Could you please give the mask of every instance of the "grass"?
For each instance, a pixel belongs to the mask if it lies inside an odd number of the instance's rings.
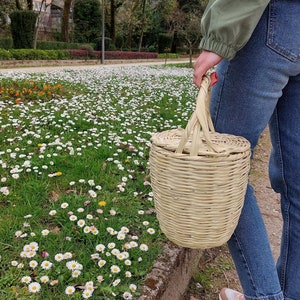
[[[200,259],[198,267],[194,273],[190,282],[185,299],[190,299],[190,297],[193,297],[201,299],[210,300],[217,299],[220,291],[223,287],[229,287],[237,290],[241,290],[234,264],[230,255],[227,245],[222,245],[224,246],[204,250]]]
[[[165,239],[159,228],[155,213],[148,168],[148,159],[151,133],[185,125],[194,105],[196,91],[192,84],[192,71],[186,68],[170,67],[108,67],[101,69],[51,72],[44,74],[32,74],[20,73],[1,75],[0,112],[0,293],[0,299],[137,299],[145,277],[163,246]]]

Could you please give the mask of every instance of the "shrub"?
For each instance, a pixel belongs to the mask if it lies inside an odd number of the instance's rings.
[[[101,31],[101,17],[100,2],[97,0],[76,0],[74,4],[73,18],[75,26],[74,27],[74,37],[75,41],[83,43],[87,43],[95,41]]]
[[[10,51],[14,59],[18,60],[29,59],[27,58],[28,56],[28,51],[25,49],[11,49]]]
[[[11,53],[7,50],[3,49],[0,49],[0,60],[8,60],[12,58],[12,57]]]
[[[33,44],[35,25],[37,17],[37,14],[33,11],[25,10],[23,11],[15,11],[10,14],[11,24],[11,29],[13,40],[14,49],[33,48]]]
[[[88,44],[85,44],[80,47],[81,50],[85,50],[87,54],[88,57],[94,57],[94,50],[92,46]]]
[[[165,51],[165,49],[171,48],[173,36],[169,34],[163,34],[163,33],[159,35],[158,46],[159,53],[164,53]]]
[[[0,38],[0,48],[8,50],[9,49],[13,48],[13,42],[12,38],[8,37],[3,37],[5,38]]]
[[[103,50],[102,49],[102,37],[98,38],[96,38],[95,41],[95,45],[94,50],[99,51]],[[111,39],[107,37],[105,37],[104,40],[105,46],[104,44],[105,49],[110,49],[111,51],[111,47],[114,45],[111,43]]]
[[[79,49],[71,49],[70,51],[69,49],[70,58],[72,59],[76,59],[81,58],[86,59],[88,58],[88,54],[87,50]]]
[[[157,53],[149,52],[144,52],[118,51],[105,51],[105,58],[108,59],[154,59],[158,57],[158,55]],[[101,51],[95,51],[96,57],[99,59],[101,56]]]
[[[37,41],[37,49],[49,50],[53,50],[72,49],[79,49],[81,45],[82,44],[76,43],[69,43],[57,41]]]
[[[146,52],[116,51],[105,51],[105,58],[108,59],[154,59],[158,57],[157,53],[150,52]],[[69,49],[70,56],[72,59],[76,59],[81,58],[85,59],[89,57],[88,51],[80,49],[81,50],[74,49],[70,50]],[[102,51],[94,51],[93,53],[93,57],[100,59],[102,55]]]
[[[60,50],[43,50],[37,49],[39,50],[29,49],[11,49],[10,51],[6,51],[10,54],[9,55],[4,52],[6,50],[3,50],[3,56],[1,50],[0,55],[0,59],[6,60],[9,59],[13,58],[17,60],[49,60],[66,59],[70,58],[69,52],[68,51]]]
[[[30,49],[9,49],[11,50],[0,49],[0,60],[16,59],[17,60],[50,60],[73,59],[86,59],[95,58],[100,59],[102,55],[101,51],[93,51],[89,48],[88,50],[84,49],[58,50],[52,50]],[[149,52],[115,51],[105,51],[105,58],[108,59],[146,59],[154,59],[158,58],[158,54],[153,52]],[[167,57],[178,57],[174,54]]]
[[[56,50],[57,55],[57,59],[70,59],[70,55],[68,51],[64,50]]]
[[[45,60],[46,53],[41,50],[22,49],[12,49],[11,52],[13,56],[16,60],[32,60],[43,59],[40,57],[44,57]]]
[[[151,52],[157,52],[157,48],[153,45],[152,45],[148,47],[148,51]]]
[[[160,53],[159,55],[158,53],[158,58],[164,58],[162,59],[169,58],[174,58],[172,59],[176,58],[179,58],[180,56],[179,54],[175,53]]]

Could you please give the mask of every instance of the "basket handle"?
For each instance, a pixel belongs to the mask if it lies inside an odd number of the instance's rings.
[[[197,156],[201,145],[202,145],[204,140],[212,152],[216,153],[223,152],[225,149],[220,149],[217,145],[213,144],[210,138],[209,133],[216,133],[211,119],[209,108],[209,89],[211,81],[208,75],[204,75],[199,91],[197,98],[196,107],[195,111],[192,114],[184,131],[178,146],[175,153],[182,153],[185,145],[192,134],[192,141],[191,145],[190,156]]]

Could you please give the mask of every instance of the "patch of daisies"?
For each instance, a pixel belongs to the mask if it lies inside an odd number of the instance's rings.
[[[27,220],[23,223],[23,228],[15,232],[15,238],[19,240],[21,244],[25,241],[22,249],[19,254],[19,258],[11,261],[11,266],[22,271],[21,283],[27,285],[29,293],[39,293],[42,288],[58,286],[68,295],[72,295],[77,292],[85,299],[92,297],[94,293],[98,295],[116,296],[121,294],[124,299],[132,299],[137,289],[135,278],[139,276],[139,269],[143,267],[143,261],[147,259],[148,246],[144,241],[146,232],[149,236],[146,240],[156,233],[155,229],[150,226],[150,222],[141,218],[146,214],[141,209],[137,213],[140,217],[141,226],[146,227],[143,236],[134,234],[126,225],[115,223],[116,228],[109,226],[113,218],[118,218],[117,212],[113,209],[107,207],[106,201],[102,200],[96,203],[91,200],[85,200],[81,204],[78,200],[74,203],[82,206],[76,207],[69,197],[70,203],[62,202],[58,208],[49,210],[49,222],[53,227],[43,229],[39,232],[33,231],[29,220],[34,219],[34,215],[27,215],[23,217]],[[71,250],[62,252],[54,252],[52,246],[46,246],[56,241],[59,234],[63,246]],[[86,257],[81,260],[79,251],[75,250],[81,241],[85,243],[91,242],[95,246],[84,249]],[[64,226],[55,225],[60,223]]]
[[[0,129],[1,133],[0,166],[1,173],[0,192],[0,199],[8,199],[18,193],[18,183],[32,177],[46,181],[57,179],[64,176],[60,165],[62,160],[74,161],[84,159],[86,151],[92,149],[100,153],[108,153],[104,163],[114,169],[117,177],[113,193],[101,182],[95,183],[95,179],[77,178],[69,182],[69,189],[67,194],[57,199],[47,213],[46,227],[37,232],[31,223],[39,222],[33,213],[25,216],[26,220],[21,228],[15,232],[13,238],[19,240],[22,245],[17,257],[10,262],[10,267],[20,271],[22,283],[31,294],[41,293],[45,288],[52,289],[57,288],[68,296],[79,292],[86,299],[95,296],[120,297],[124,299],[133,299],[137,289],[137,279],[144,275],[143,263],[148,260],[149,247],[157,234],[156,225],[149,222],[146,209],[136,210],[135,226],[123,222],[121,209],[110,199],[101,199],[103,193],[113,198],[120,193],[133,200],[140,196],[147,200],[148,205],[153,206],[153,199],[148,180],[140,181],[140,189],[149,188],[148,192],[142,192],[133,187],[138,176],[147,174],[148,164],[147,160],[150,143],[150,136],[154,132],[178,127],[185,123],[194,105],[195,90],[192,85],[192,71],[188,69],[137,67],[101,67],[93,69],[77,71],[56,71],[38,75],[39,79],[55,83],[62,81],[67,82],[74,86],[84,86],[82,93],[78,92],[71,99],[59,98],[45,102],[39,101],[11,105],[8,101],[0,101]],[[37,76],[24,73],[0,74],[0,78],[24,79]],[[76,247],[80,244],[86,246],[85,256]],[[53,245],[57,245],[57,251],[53,250]]]

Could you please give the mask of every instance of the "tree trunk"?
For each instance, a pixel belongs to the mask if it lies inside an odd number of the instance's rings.
[[[116,40],[115,31],[115,11],[116,9],[115,2],[116,1],[112,0],[110,2],[111,17],[110,22],[110,37],[113,44],[115,45]]]
[[[145,14],[146,0],[143,0],[142,5],[142,23],[140,37],[139,41],[138,50],[140,52],[142,47],[143,37],[146,23],[145,20]]]
[[[119,7],[122,6],[123,1],[110,0],[110,37],[113,44],[115,45],[116,41],[116,27],[115,23],[116,17],[116,12]]]
[[[27,9],[29,10],[33,10],[33,0],[27,0]]]
[[[38,35],[39,27],[38,29],[39,25],[40,17],[43,6],[43,5],[46,1],[47,0],[42,0],[39,11],[37,17],[35,26],[34,35],[33,45],[33,49],[36,49]],[[47,8],[47,6],[44,7]],[[28,0],[27,2],[29,2]]]
[[[16,7],[18,10],[22,10],[22,6],[19,0],[16,0],[15,4],[16,2]]]
[[[138,7],[139,2],[138,0],[132,4],[130,14],[129,20],[130,18],[128,32],[127,46],[130,51],[132,47],[132,42],[134,26],[135,26],[134,21],[134,14],[136,10]]]
[[[61,33],[61,38],[63,42],[69,42],[69,25],[70,13],[72,5],[73,0],[64,0],[64,6],[62,18]]]

